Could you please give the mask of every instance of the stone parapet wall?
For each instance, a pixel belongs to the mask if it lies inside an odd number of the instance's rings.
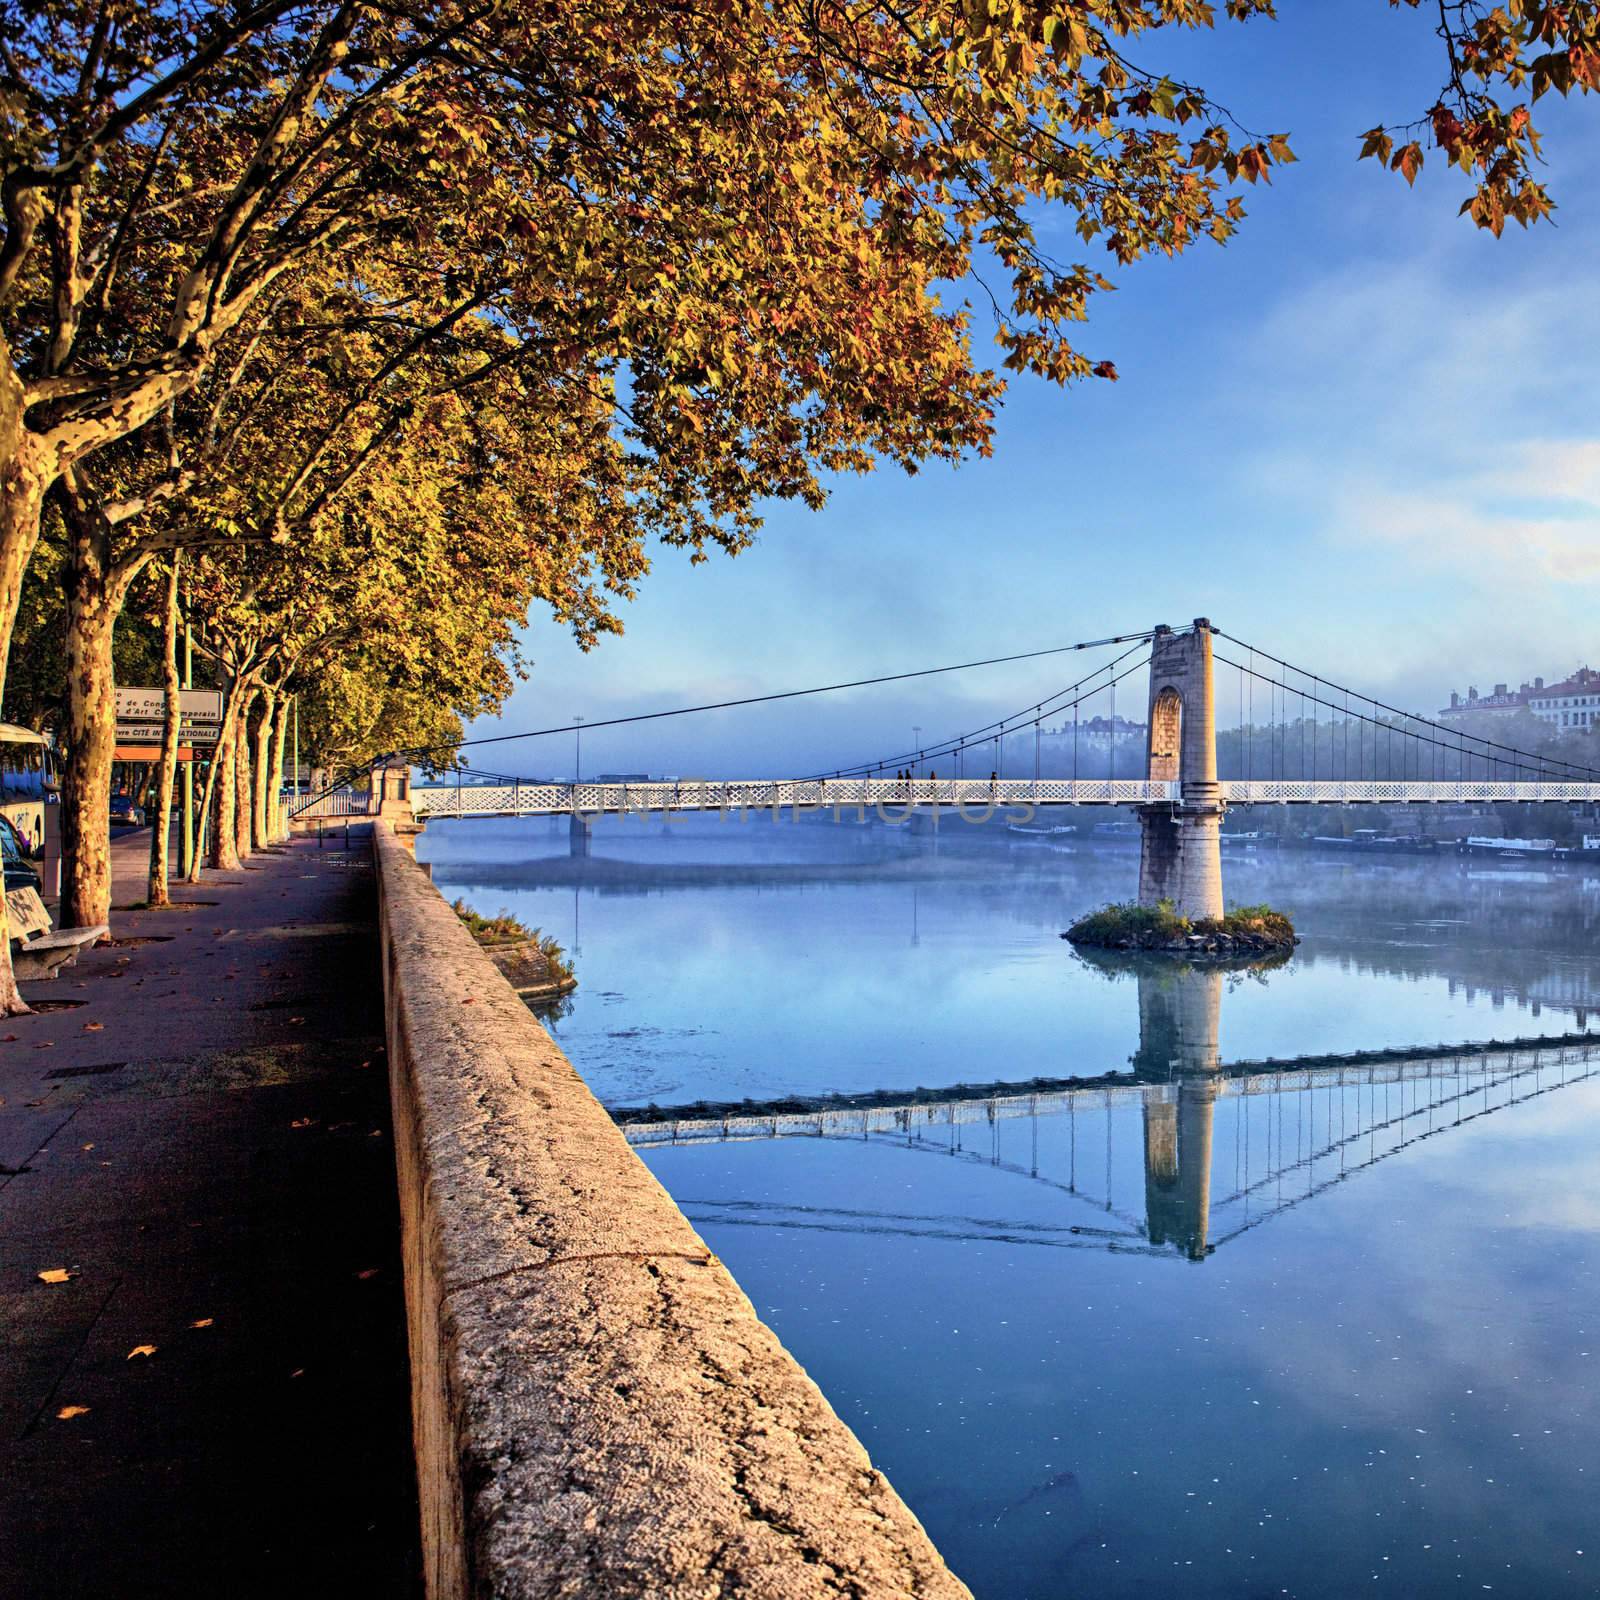
[[[920,1525],[619,1132],[544,1029],[518,1000],[391,830],[381,821],[372,829],[380,882],[384,982],[412,1369],[413,1410],[428,1591],[433,1600],[559,1596],[966,1596]]]

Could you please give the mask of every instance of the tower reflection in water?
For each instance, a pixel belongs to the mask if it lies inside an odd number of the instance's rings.
[[[1205,1257],[1208,1240],[1213,1133],[1221,1067],[1219,1035],[1224,973],[1220,967],[1162,966],[1146,962],[1138,971],[1140,1045],[1133,1064],[1138,1077],[1176,1082],[1176,1101],[1147,1098],[1143,1110],[1145,1193],[1148,1238],[1153,1245],[1172,1244],[1196,1261]]]

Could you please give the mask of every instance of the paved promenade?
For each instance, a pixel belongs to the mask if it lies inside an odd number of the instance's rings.
[[[165,912],[114,911],[114,945],[91,951],[54,981],[25,988],[48,1012],[0,1024],[0,1598],[288,1595],[413,1596],[418,1564],[398,1235],[368,840],[342,831],[320,851],[314,837],[254,858],[247,869],[175,891],[196,904]],[[143,899],[147,833],[114,846],[117,906]]]

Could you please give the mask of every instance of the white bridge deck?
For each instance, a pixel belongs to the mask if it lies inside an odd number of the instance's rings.
[[[1179,783],[1127,780],[918,779],[753,780],[554,784],[441,784],[412,786],[411,798],[417,818],[528,815],[622,815],[669,811],[711,811],[735,814],[790,810],[878,811],[890,817],[916,807],[940,807],[980,816],[992,810],[1075,805],[1098,806],[1179,802]],[[1513,802],[1600,802],[1600,783],[1541,781],[1417,782],[1395,781],[1227,780],[1216,785],[1221,799],[1229,805],[1284,804],[1423,804]]]

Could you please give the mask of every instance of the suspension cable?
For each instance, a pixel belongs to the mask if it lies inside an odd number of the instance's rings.
[[[811,778],[838,778],[865,775],[899,763],[946,755],[957,755],[977,743],[985,742],[996,735],[1036,722],[1048,711],[1064,711],[1074,704],[1066,699],[1134,654],[1150,636],[1146,635],[1120,654],[1076,682],[1023,709],[964,733],[954,734],[923,748],[810,775]],[[1103,684],[1087,693],[1096,695],[1108,686]]]
[[[1393,706],[1370,695],[1344,689],[1345,694],[1354,693],[1356,698],[1391,714],[1462,742],[1461,754],[1470,754],[1463,748],[1466,741],[1542,764],[1547,761],[1600,779],[1600,769],[1554,757],[1547,758],[1526,750],[1503,744],[1481,735],[1467,733],[1464,729],[1450,729],[1430,718]],[[1226,639],[1255,655],[1260,655],[1314,683],[1326,683],[1330,689],[1342,688],[1330,680],[1320,679],[1314,674],[1216,627],[1212,627],[1213,636]],[[1423,736],[1407,733],[1408,737],[1419,738]]]
[[[1008,655],[778,692],[585,722],[585,731],[793,699],[944,674],[1074,652],[1120,643],[1148,641],[1153,635],[1153,629],[1088,641]],[[441,752],[572,733],[571,723],[522,732],[448,741],[396,750],[375,759],[422,758]]]
[[[1394,725],[1374,715],[1346,707],[1342,710],[1346,721],[1358,724],[1358,765],[1361,759],[1359,744],[1359,724],[1369,725],[1374,729],[1373,761],[1375,769],[1377,764],[1377,739],[1380,730],[1393,730]],[[1542,765],[1529,765],[1540,762],[1540,758],[1530,752],[1520,751],[1508,746],[1495,746],[1513,756],[1525,757],[1523,761],[1506,760],[1503,764],[1519,771],[1531,771],[1542,774]],[[1463,750],[1449,743],[1447,739],[1434,739],[1424,734],[1401,729],[1403,736],[1422,743],[1437,745],[1463,756],[1469,756],[1475,753]],[[1253,676],[1259,676],[1269,684],[1277,681],[1266,678],[1264,674],[1257,674],[1243,664],[1217,652],[1215,659]],[[1335,710],[1341,709],[1336,703],[1316,696],[1307,696]],[[1576,766],[1574,770],[1593,774],[1600,779],[1600,773],[1594,769]],[[1462,782],[1476,781],[1464,777],[1456,780]],[[1348,756],[1344,764],[1347,773],[1349,772]],[[1370,704],[1378,705],[1381,703],[1369,700]],[[1439,729],[1447,735],[1450,730]],[[1348,740],[1348,729],[1345,736]],[[1358,695],[1358,699],[1365,698]]]

